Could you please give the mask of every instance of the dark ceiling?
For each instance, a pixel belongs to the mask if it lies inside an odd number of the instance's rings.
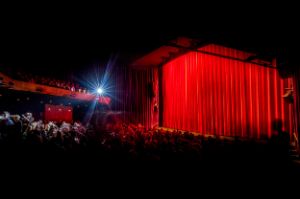
[[[118,56],[120,60],[128,60],[137,55],[141,55],[150,51],[179,36],[185,36],[215,42],[242,49],[258,52],[264,56],[277,56],[294,61],[298,53],[297,47],[300,43],[298,36],[300,32],[294,23],[298,16],[280,14],[274,10],[270,12],[250,8],[246,13],[244,9],[234,13],[225,9],[221,12],[208,6],[207,12],[203,13],[203,10],[190,10],[194,6],[188,5],[189,9],[174,10],[165,6],[156,12],[150,8],[146,11],[133,8],[129,9],[123,9],[119,6],[109,11],[104,7],[99,7],[98,11],[87,10],[83,13],[79,10],[63,9],[58,12],[54,10],[31,12],[24,10],[16,15],[10,13],[2,19],[0,45],[0,67],[24,68],[35,71],[53,72],[59,70],[64,72],[85,70],[94,64],[105,65],[111,56]]]

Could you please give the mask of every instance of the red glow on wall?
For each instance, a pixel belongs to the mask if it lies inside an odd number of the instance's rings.
[[[108,97],[99,97],[98,102],[101,104],[109,105],[111,101],[112,100]]]
[[[72,122],[73,120],[73,111],[72,107],[68,106],[54,105],[46,104],[45,107],[45,121],[56,121],[60,122],[63,121],[68,122]]]
[[[276,69],[264,67],[231,59],[195,52],[190,52],[169,62],[162,67],[162,95],[163,100],[162,125],[166,127],[199,132],[202,134],[211,134],[223,136],[235,136],[259,138],[263,136],[269,138],[272,134],[272,122],[276,119],[282,119],[285,131],[292,132],[292,124],[291,120],[292,104],[286,102],[282,96],[289,85],[292,81],[291,78],[282,79]],[[205,50],[228,56],[243,58],[249,56],[242,52],[231,49],[215,46],[211,46]]]

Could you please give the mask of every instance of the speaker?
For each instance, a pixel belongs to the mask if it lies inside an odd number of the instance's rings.
[[[284,67],[285,66],[279,66],[278,68],[277,66],[278,73],[279,71],[279,76],[282,78],[287,78],[292,77],[294,73],[294,69],[288,66]]]
[[[147,89],[148,97],[151,98],[155,97],[155,91],[154,93],[153,83],[151,82],[150,81],[147,85]]]
[[[277,67],[276,67],[278,71],[281,78],[287,78],[293,76],[294,72],[297,71],[298,67],[298,60],[296,60],[293,58],[282,56],[281,56],[272,62],[276,63]]]

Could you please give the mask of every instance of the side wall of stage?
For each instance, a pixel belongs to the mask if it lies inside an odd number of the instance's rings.
[[[158,126],[159,104],[158,72],[158,68],[154,67],[142,69],[135,69],[128,67],[119,67],[114,72],[115,76],[111,77],[111,82],[113,82],[114,87],[110,90],[112,90],[111,97],[112,96],[112,110],[119,113],[119,117],[123,121],[130,123],[136,124],[140,123],[147,129],[153,128]]]

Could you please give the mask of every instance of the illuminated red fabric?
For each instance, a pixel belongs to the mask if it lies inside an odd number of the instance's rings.
[[[111,101],[111,98],[107,97],[99,97],[98,100],[99,103],[102,104],[109,105]]]
[[[272,122],[276,119],[282,119],[285,131],[292,132],[292,111],[293,105],[285,101],[283,97],[286,88],[292,84],[292,78],[282,79],[276,69],[264,67],[257,65],[197,52],[189,52],[169,62],[162,67],[162,102],[163,106],[162,117],[162,126],[167,127],[185,130],[197,131],[203,134],[211,134],[225,136],[235,136],[259,138],[262,136],[269,137],[272,135]],[[247,54],[236,50],[212,45],[200,49],[207,51],[233,57],[246,58]]]
[[[296,123],[295,121],[296,130],[298,130],[294,132],[297,133],[294,135],[298,137],[298,143],[300,143],[299,139],[300,123],[300,97],[299,99],[300,93],[300,70],[299,68],[295,71],[294,76],[294,85],[296,85],[292,88],[294,89],[293,95],[294,99],[295,115]]]
[[[45,120],[48,121],[59,121],[72,122],[73,118],[73,111],[72,107],[68,106],[53,105],[47,104],[45,106]]]

